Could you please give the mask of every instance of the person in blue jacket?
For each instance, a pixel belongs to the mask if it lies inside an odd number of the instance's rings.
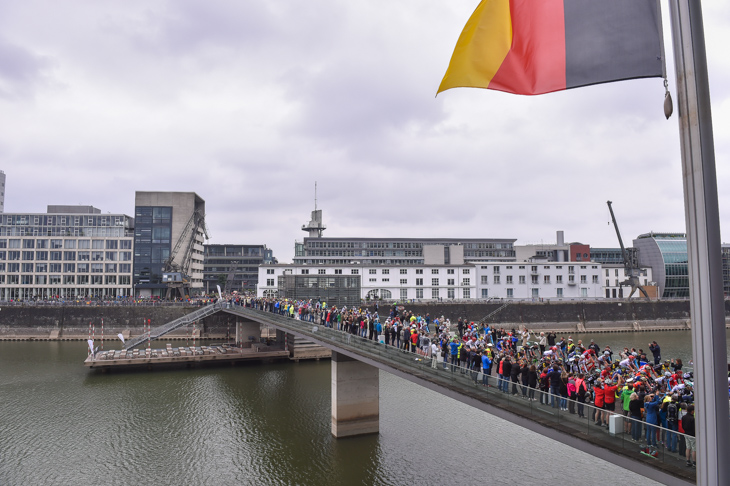
[[[486,351],[481,356],[482,365],[483,379],[483,385],[488,387],[488,377],[490,373],[490,370],[492,363],[491,359],[489,357]]]
[[[451,364],[452,362],[451,371],[455,372],[457,361],[459,357],[459,351],[460,343],[454,338],[450,344]]]
[[[656,447],[657,443],[657,427],[659,418],[658,415],[659,409],[663,398],[663,394],[650,394],[645,397],[644,409],[646,414],[645,418],[646,424],[646,434],[647,446],[652,447]]]

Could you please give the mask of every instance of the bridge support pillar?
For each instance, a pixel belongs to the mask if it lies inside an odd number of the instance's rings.
[[[332,382],[331,386],[332,400],[332,435],[338,438],[369,434],[379,432],[379,370],[374,367],[333,351],[331,362]]]
[[[235,332],[236,338],[236,343],[244,343],[250,341],[250,337],[254,337],[256,342],[260,341],[261,335],[261,326],[258,322],[246,321],[241,321],[237,319]]]

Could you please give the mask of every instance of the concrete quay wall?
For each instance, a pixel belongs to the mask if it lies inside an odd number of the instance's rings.
[[[525,326],[532,330],[551,330],[571,332],[609,332],[669,329],[688,329],[691,325],[689,301],[613,302],[576,301],[572,302],[513,302],[486,320],[491,324],[507,328]],[[0,308],[0,339],[86,339],[90,322],[94,322],[97,339],[101,332],[101,321],[104,320],[104,335],[112,338],[118,333],[134,336],[142,334],[144,320],[150,319],[153,328],[182,316],[196,309],[196,307],[76,306],[10,306]],[[504,302],[452,303],[407,304],[406,309],[422,315],[428,313],[433,317],[444,315],[454,322],[460,317],[476,322],[500,308]],[[233,336],[235,329],[235,318],[225,314],[218,314],[205,319],[197,326],[201,335],[214,338],[225,337],[229,330]],[[193,331],[191,327],[182,328],[171,334],[169,338],[184,337]],[[380,316],[387,316],[392,306],[382,303],[379,310]],[[726,301],[726,315],[730,315],[730,304]]]
[[[689,301],[658,301],[606,302],[602,301],[540,302],[513,302],[503,307],[507,300],[484,303],[444,303],[410,304],[406,305],[406,310],[422,315],[429,313],[432,318],[443,316],[451,319],[452,323],[461,317],[467,320],[476,322],[493,313],[486,321],[494,326],[508,328],[524,326],[532,330],[550,330],[576,332],[611,332],[657,330],[686,330],[691,328]],[[388,315],[393,305],[381,305],[379,311],[379,315]],[[730,302],[725,301],[726,324],[730,326]]]
[[[12,306],[0,308],[0,339],[84,339],[88,337],[90,322],[95,326],[95,338],[100,340],[102,320],[104,324],[104,339],[116,339],[117,333],[123,333],[125,338],[141,335],[144,331],[144,321],[150,319],[152,328],[176,319],[197,309],[197,307],[181,307],[93,306]],[[235,324],[231,317],[219,314],[206,319],[197,325],[200,335],[215,338],[225,337],[228,331],[229,319],[231,336],[235,334]],[[170,338],[184,338],[193,333],[193,327],[181,328],[170,334]]]

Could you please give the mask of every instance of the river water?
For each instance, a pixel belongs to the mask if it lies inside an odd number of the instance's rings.
[[[330,361],[241,365],[234,367],[103,373],[88,371],[81,365],[86,356],[85,342],[0,342],[0,485],[150,484],[163,485],[348,485],[541,484],[576,479],[576,471],[584,471],[588,480],[603,477],[620,484],[659,484],[384,372],[380,373],[380,434],[336,441],[330,434]],[[665,359],[677,356],[690,361],[690,336],[688,332],[603,334],[593,335],[599,345],[646,347],[650,337],[663,345]]]

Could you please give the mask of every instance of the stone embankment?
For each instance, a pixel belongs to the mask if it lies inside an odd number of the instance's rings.
[[[599,302],[583,301],[561,302],[520,302],[494,301],[474,303],[414,303],[406,305],[406,309],[422,315],[429,313],[431,317],[444,316],[455,322],[459,317],[476,322],[483,320],[492,325],[509,329],[524,326],[531,330],[554,330],[560,332],[614,332],[664,330],[686,330],[691,328],[689,301],[671,301]],[[90,323],[94,325],[96,338],[99,339],[103,319],[105,339],[115,339],[118,332],[128,337],[144,333],[144,322],[149,319],[153,328],[193,311],[196,307],[178,306],[60,306],[9,306],[0,308],[0,340],[29,339],[87,339]],[[196,336],[219,339],[235,333],[234,319],[227,315],[219,314],[205,319],[196,325]],[[185,339],[194,333],[193,325],[170,334],[169,339]],[[378,313],[385,318],[389,313],[393,305],[382,303]],[[726,300],[726,315],[730,314],[730,307]]]

